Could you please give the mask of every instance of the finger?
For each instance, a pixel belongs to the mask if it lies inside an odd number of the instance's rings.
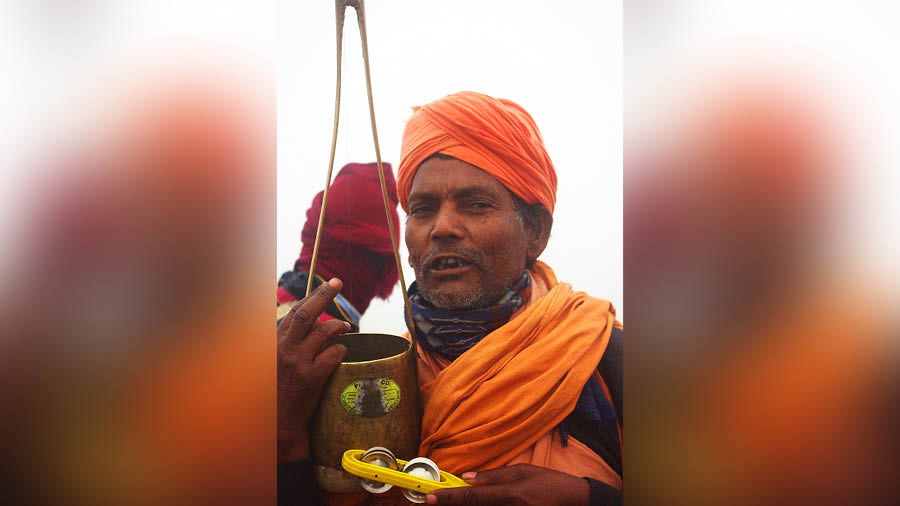
[[[506,483],[520,479],[526,476],[525,469],[517,465],[504,467],[484,471],[464,473],[461,477],[469,483],[473,485],[484,485]]]
[[[329,320],[322,322],[318,322],[313,329],[302,342],[298,345],[297,350],[302,357],[307,357],[311,363],[327,344],[329,340],[350,330],[350,324],[341,320]]]
[[[495,485],[472,487],[464,487],[440,489],[426,496],[426,503],[442,505],[481,506],[501,505],[508,504],[516,497],[515,492],[515,486],[507,484],[505,485]]]
[[[278,342],[281,342],[285,337],[293,319],[295,312],[294,310],[304,301],[297,301],[295,300],[278,306],[276,310],[277,332]],[[284,310],[289,311],[283,316],[281,316]]]
[[[316,356],[312,368],[312,374],[323,384],[342,361],[346,355],[348,349],[344,346],[339,344],[337,345],[329,346]]]
[[[298,301],[291,302],[292,306],[290,312],[281,320],[288,323],[288,326],[291,322],[302,323],[308,325],[310,320],[315,321],[317,317],[327,306],[329,301],[340,291],[342,284],[340,280],[335,278],[326,283],[322,284],[310,293]],[[322,297],[324,292],[330,292],[335,292],[327,294],[321,308],[316,308],[307,304],[316,297]]]
[[[294,309],[303,304],[311,296],[306,296],[301,299],[289,301],[278,305],[276,315],[284,315],[279,317],[278,318],[278,324],[279,332],[287,329],[288,325],[295,315]],[[283,328],[281,323],[287,323]],[[279,336],[281,336],[280,332]]]
[[[326,283],[321,285],[317,289],[295,306],[283,320],[279,327],[279,333],[282,340],[291,343],[298,343],[302,341],[327,306],[341,290],[342,283],[339,279],[333,278]],[[282,327],[286,330],[281,333]]]

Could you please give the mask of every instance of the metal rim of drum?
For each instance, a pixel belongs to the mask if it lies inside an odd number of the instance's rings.
[[[396,458],[392,452],[386,448],[382,447],[372,447],[367,450],[360,459],[361,461],[369,464],[396,470],[399,468]],[[393,484],[384,483],[363,478],[359,478],[359,482],[361,487],[368,492],[378,494],[386,492],[392,488]]]
[[[425,457],[417,457],[407,462],[403,469],[404,473],[413,474],[411,475],[429,479],[435,481],[441,481],[440,471],[435,463],[431,460]],[[408,489],[403,489],[403,494],[409,501],[416,503],[425,503],[427,494]]]

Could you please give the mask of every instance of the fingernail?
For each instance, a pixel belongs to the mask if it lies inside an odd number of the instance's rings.
[[[328,284],[332,287],[336,289],[340,289],[342,285],[342,282],[337,278],[331,278],[328,282]]]
[[[433,494],[429,494],[427,495],[426,496],[426,503],[429,504],[437,504],[437,496]]]
[[[466,472],[461,475],[462,479],[467,480],[471,480],[475,479],[477,473],[475,472]]]
[[[347,331],[351,330],[352,326],[348,322],[344,322],[344,324],[346,328]]]

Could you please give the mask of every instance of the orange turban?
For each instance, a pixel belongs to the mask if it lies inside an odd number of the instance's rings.
[[[555,170],[537,126],[531,116],[519,105],[509,100],[495,98],[475,92],[459,92],[414,109],[414,113],[407,123],[404,131],[398,177],[399,200],[403,209],[408,212],[408,199],[413,178],[420,164],[430,156],[439,153],[464,161],[485,171],[528,204],[541,203],[552,213],[555,207],[557,180]]]

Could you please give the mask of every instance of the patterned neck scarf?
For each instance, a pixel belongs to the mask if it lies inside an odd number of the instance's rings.
[[[437,309],[420,295],[416,281],[411,284],[408,293],[415,330],[414,335],[423,346],[452,360],[471,348],[488,334],[507,323],[512,315],[530,298],[531,278],[527,270],[517,283],[496,303],[490,307],[458,311]]]

